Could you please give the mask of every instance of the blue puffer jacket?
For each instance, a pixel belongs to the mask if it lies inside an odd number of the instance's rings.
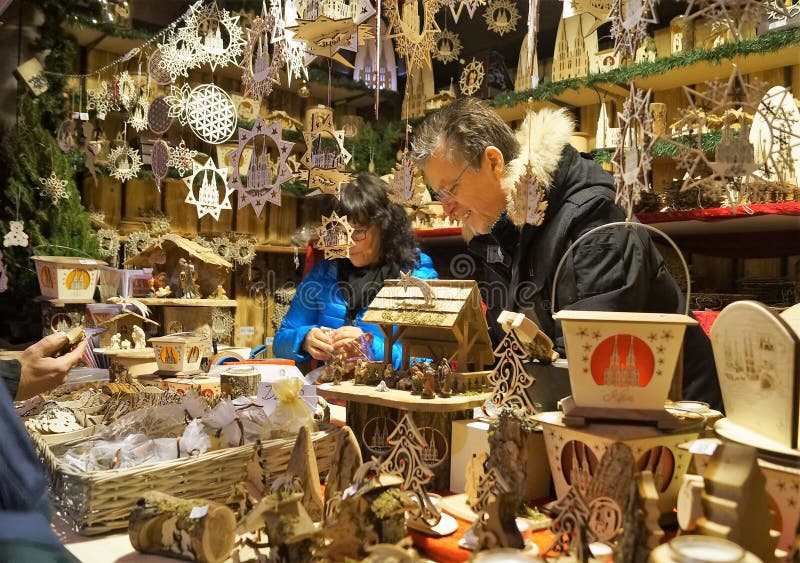
[[[323,326],[335,329],[343,326],[346,313],[346,304],[337,283],[338,260],[321,262],[315,265],[300,283],[291,306],[274,338],[273,350],[276,357],[290,359],[296,362],[305,362],[312,359],[301,347],[308,333],[312,328]],[[361,320],[367,309],[357,313],[355,325],[365,333],[370,332],[373,336],[372,349],[376,360],[382,360],[384,356],[384,338],[378,326]],[[424,253],[420,253],[420,259],[413,275],[422,279],[435,279],[439,276],[433,267],[431,258]],[[395,342],[392,355],[395,368],[399,368],[403,348]]]

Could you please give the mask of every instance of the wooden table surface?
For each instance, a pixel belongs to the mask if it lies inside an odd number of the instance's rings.
[[[409,391],[391,390],[384,392],[377,391],[374,386],[362,385],[355,385],[349,381],[345,381],[338,385],[328,383],[318,386],[318,394],[326,399],[342,400],[352,402],[369,404],[416,412],[453,412],[466,410],[482,406],[490,396],[489,392],[484,393],[465,395],[454,395],[448,398],[436,397],[432,399],[424,399],[417,395],[411,395]]]

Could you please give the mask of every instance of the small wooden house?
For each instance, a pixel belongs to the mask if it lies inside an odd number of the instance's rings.
[[[133,312],[125,310],[121,313],[105,321],[98,323],[98,327],[107,329],[99,335],[100,346],[104,348],[108,346],[114,334],[120,333],[122,340],[129,340],[133,346],[132,334],[133,335],[133,326],[138,326],[147,334],[147,324],[158,327],[160,324],[148,318]]]
[[[475,370],[494,363],[493,351],[477,285],[474,280],[420,280],[405,289],[401,280],[386,280],[384,286],[378,293],[365,314],[362,321],[377,324],[385,336],[385,361],[391,358],[392,345],[398,341],[403,345],[402,369],[408,369],[410,357],[446,358],[458,361],[459,371],[466,371],[467,365],[472,364]],[[431,295],[425,299],[429,288]]]

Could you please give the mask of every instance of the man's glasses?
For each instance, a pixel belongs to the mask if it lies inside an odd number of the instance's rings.
[[[444,187],[438,190],[434,190],[439,200],[444,203],[450,201],[456,197],[455,190],[463,175],[470,167],[470,164],[468,164],[461,172],[457,177],[455,181]]]
[[[361,241],[365,239],[367,234],[368,228],[366,227],[360,227],[354,229],[351,236],[352,240],[355,242]]]

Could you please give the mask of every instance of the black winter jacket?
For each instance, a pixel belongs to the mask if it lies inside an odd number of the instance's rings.
[[[469,249],[487,263],[490,282],[484,294],[489,310],[488,316],[494,340],[502,334],[494,321],[502,309],[526,313],[554,341],[556,350],[564,357],[565,351],[560,324],[553,320],[550,300],[557,265],[572,242],[589,230],[599,225],[625,220],[626,212],[615,203],[613,178],[596,163],[567,144],[564,149],[547,195],[548,208],[541,226],[525,225],[520,229],[503,213],[489,234],[475,236],[468,244]],[[556,309],[597,310],[635,312],[683,313],[684,297],[645,229],[616,227],[603,230],[584,240],[565,261],[557,281]],[[710,341],[700,326],[689,326],[684,338],[683,398],[689,400],[706,401],[713,409],[722,410],[722,399]]]

